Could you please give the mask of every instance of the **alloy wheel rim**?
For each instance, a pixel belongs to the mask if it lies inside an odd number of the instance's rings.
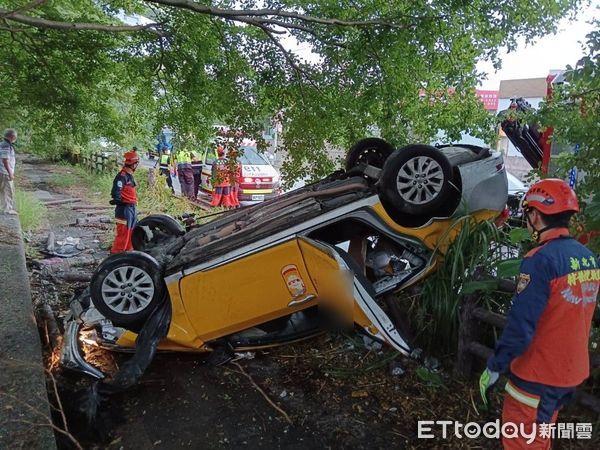
[[[150,275],[144,270],[134,266],[122,266],[112,270],[105,278],[102,284],[101,289],[102,297],[106,306],[115,312],[120,314],[129,315],[137,313],[145,309],[150,303],[154,295],[155,290],[154,283]]]
[[[420,156],[409,159],[400,169],[396,181],[397,190],[402,199],[407,202],[412,204],[421,205],[429,202],[439,195],[442,189],[444,178],[443,170],[439,163],[432,158],[425,156]]]

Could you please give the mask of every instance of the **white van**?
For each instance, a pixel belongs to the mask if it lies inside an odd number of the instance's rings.
[[[258,152],[255,146],[242,144],[239,148],[241,153],[237,160],[241,163],[242,170],[239,188],[239,197],[240,203],[245,204],[257,203],[274,197],[279,195],[280,179],[278,172],[270,163],[265,155]],[[201,174],[201,191],[212,194],[213,188],[211,183],[212,165],[217,158],[216,149],[214,145],[202,152],[202,156],[203,166]]]

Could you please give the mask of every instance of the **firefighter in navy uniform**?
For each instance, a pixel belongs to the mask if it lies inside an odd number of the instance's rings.
[[[178,179],[179,179],[182,195],[191,200],[194,200],[194,179],[192,167],[192,158],[190,152],[185,149],[181,149],[175,152],[175,159],[177,166]]]
[[[201,175],[203,164],[203,162],[201,158],[200,153],[196,151],[192,151],[191,154],[192,159],[191,163],[193,174],[193,178],[194,180],[193,185],[194,199],[196,199],[198,195],[199,189],[201,182]]]
[[[169,148],[164,147],[161,153],[159,161],[159,171],[160,175],[166,176],[166,182],[168,186],[173,194],[175,193],[173,186],[171,175],[172,169],[172,162]]]
[[[502,417],[503,424],[511,423],[524,427],[526,435],[536,431],[535,440],[528,445],[524,436],[502,438],[504,449],[550,449],[550,438],[542,434],[538,425],[555,423],[560,409],[572,396],[575,390],[589,375],[588,341],[600,283],[600,272],[596,255],[570,236],[568,226],[571,216],[579,210],[577,197],[567,183],[558,179],[544,179],[532,185],[522,201],[528,230],[539,245],[529,252],[522,261],[519,278],[506,326],[480,380],[480,388],[484,403],[487,403],[487,391],[498,380],[499,374],[508,372],[509,380],[506,385]]]
[[[111,253],[116,253],[133,250],[131,239],[133,229],[137,221],[136,208],[137,201],[136,184],[133,175],[139,163],[140,158],[135,151],[131,151],[124,154],[125,161],[123,167],[114,179],[111,194],[112,199],[109,204],[115,205],[116,236],[112,246]]]

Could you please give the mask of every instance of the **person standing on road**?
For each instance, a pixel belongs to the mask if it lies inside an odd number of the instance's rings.
[[[189,151],[184,149],[179,149],[176,153],[175,157],[177,165],[177,171],[182,193],[182,195],[191,200],[195,200],[194,193],[194,177],[192,167],[192,158]]]
[[[211,182],[213,189],[211,203],[212,207],[222,206],[227,207],[232,207],[231,198],[231,194],[232,190],[231,185],[231,175],[225,157],[225,150],[223,146],[219,145],[217,148],[217,154],[218,158],[212,165]]]
[[[197,199],[198,194],[201,181],[201,174],[203,165],[203,161],[201,159],[200,153],[197,151],[192,151],[192,162],[191,162],[193,174],[194,181],[193,185],[194,199]]]
[[[169,149],[165,147],[162,152],[159,161],[159,171],[160,175],[166,176],[166,183],[169,188],[174,195],[175,192],[173,186],[171,175],[174,170],[173,167],[170,153]]]
[[[16,160],[14,144],[17,138],[17,131],[11,128],[7,128],[3,134],[3,140],[0,144],[0,209],[3,214],[17,215],[15,208],[15,197],[14,184]]]
[[[535,431],[536,440],[527,446],[525,437],[503,438],[504,449],[521,448],[550,449],[550,438],[543,435],[537,425],[554,423],[561,408],[572,396],[577,386],[589,377],[589,363],[588,344],[592,318],[595,310],[600,280],[598,262],[593,253],[570,236],[568,226],[572,215],[580,210],[576,195],[565,181],[557,179],[546,179],[533,184],[524,197],[523,206],[528,230],[538,245],[526,255],[521,264],[519,279],[506,326],[480,380],[480,389],[483,400],[487,405],[487,391],[498,380],[499,374],[509,372],[509,380],[506,385],[502,418],[503,423],[523,424],[527,434]]]
[[[115,205],[116,236],[110,253],[116,253],[133,250],[131,239],[133,229],[137,221],[137,213],[136,209],[137,199],[136,184],[133,175],[139,163],[140,159],[136,152],[131,151],[124,154],[124,166],[114,179],[111,194],[112,199],[109,204]]]
[[[231,174],[230,173],[231,193],[231,201],[232,207],[236,208],[240,206],[239,195],[239,184],[241,179],[242,167],[240,162],[238,158],[239,154],[237,148],[230,148],[228,154],[229,164],[228,164]]]

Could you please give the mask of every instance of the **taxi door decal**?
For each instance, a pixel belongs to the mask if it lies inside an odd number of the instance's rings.
[[[281,270],[281,274],[286,285],[292,297],[296,297],[302,295],[306,293],[306,287],[304,282],[296,265],[291,264],[284,266]]]

